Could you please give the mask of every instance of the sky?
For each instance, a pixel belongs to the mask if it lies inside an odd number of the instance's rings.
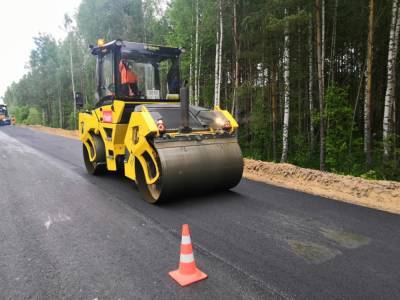
[[[9,0],[5,1],[0,1],[0,36],[1,40],[0,55],[0,97],[4,95],[7,88],[13,81],[18,81],[27,71],[26,66],[29,61],[29,55],[34,46],[33,41],[33,37],[37,36],[39,32],[48,33],[52,34],[57,39],[65,38],[65,34],[60,27],[62,27],[65,13],[72,15],[76,12],[81,0]]]

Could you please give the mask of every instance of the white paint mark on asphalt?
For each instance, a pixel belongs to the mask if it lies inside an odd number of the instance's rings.
[[[67,221],[71,221],[71,218],[68,216],[64,214],[58,213],[58,221],[61,222]]]
[[[48,216],[48,220],[46,221],[44,225],[45,225],[45,226],[48,231],[53,222],[50,216]]]
[[[48,231],[49,229],[52,224],[64,222],[69,221],[71,221],[71,217],[70,217],[67,215],[60,213],[58,213],[58,214],[52,217],[50,216],[48,216],[48,220],[44,223],[44,227],[45,226]]]

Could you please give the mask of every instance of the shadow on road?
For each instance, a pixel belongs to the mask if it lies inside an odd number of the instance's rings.
[[[237,202],[235,201],[243,200],[244,197],[233,191],[229,190],[227,191],[218,191],[210,192],[199,194],[178,196],[163,202],[158,205],[167,208],[175,208],[191,206],[191,207],[198,206],[202,206],[217,203],[220,205],[226,203]]]
[[[220,205],[225,203],[236,202],[244,199],[243,196],[231,190],[226,191],[214,191],[204,192],[200,191],[192,192],[185,192],[180,195],[175,195],[168,199],[154,205],[148,204],[149,206],[170,209],[193,207],[201,207],[216,203]],[[129,200],[141,201],[147,204],[141,197],[136,185],[135,182],[127,178],[121,173],[109,172],[101,176],[94,177],[89,174],[83,176],[93,183],[109,190],[115,191],[115,195],[119,198],[126,199],[128,192],[131,196]],[[187,186],[182,188],[187,189]]]

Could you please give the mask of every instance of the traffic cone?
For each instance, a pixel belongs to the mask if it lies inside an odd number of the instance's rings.
[[[186,286],[198,281],[202,280],[207,278],[208,276],[197,268],[194,258],[192,246],[188,224],[184,224],[182,228],[182,236],[181,245],[180,258],[179,269],[169,272],[169,275],[182,286]]]

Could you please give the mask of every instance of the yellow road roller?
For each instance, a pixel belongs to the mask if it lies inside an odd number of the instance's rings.
[[[150,203],[155,203],[184,194],[191,194],[230,189],[236,186],[241,180],[243,171],[243,158],[237,138],[238,124],[229,112],[216,107],[209,109],[189,104],[188,89],[180,77],[180,57],[184,49],[117,40],[107,43],[99,42],[97,46],[90,46],[91,52],[96,58],[96,104],[93,110],[79,112],[79,128],[80,138],[83,144],[83,158],[88,173],[98,175],[108,171],[118,172],[135,181],[141,196]],[[76,92],[75,99],[78,108],[83,108],[83,96]]]

